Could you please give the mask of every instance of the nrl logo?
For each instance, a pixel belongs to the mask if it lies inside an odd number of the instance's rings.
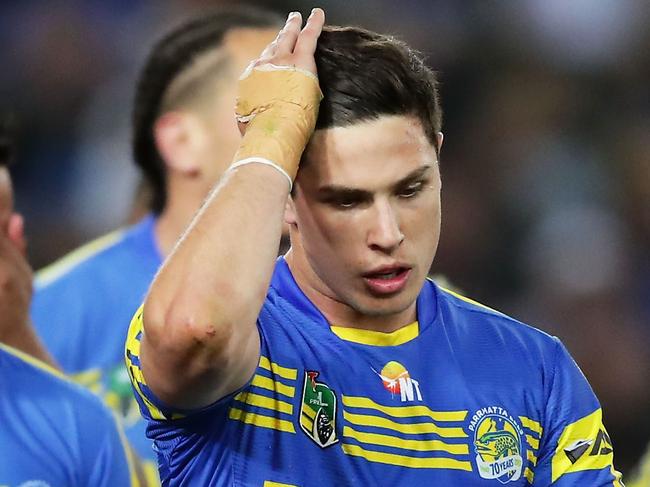
[[[302,399],[301,403],[300,424],[301,428],[309,438],[322,448],[330,446],[338,442],[336,431],[336,414],[337,410],[336,397],[335,392],[324,383],[316,380],[320,373],[316,371],[307,371],[304,378]]]

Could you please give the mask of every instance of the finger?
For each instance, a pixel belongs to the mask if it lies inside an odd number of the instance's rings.
[[[14,245],[21,253],[21,254],[26,255],[26,247],[27,249],[26,241],[24,233],[24,221],[23,216],[17,213],[13,213],[10,217],[8,225],[8,236],[11,241]]]
[[[299,36],[302,25],[302,15],[298,12],[292,12],[289,16],[287,22],[278,35],[277,40],[277,44],[276,55],[287,55],[293,53],[296,42]]]
[[[325,15],[323,10],[319,8],[314,8],[305,26],[300,34],[293,52],[299,55],[308,55],[313,56],[316,48],[318,38],[322,30],[325,20]]]

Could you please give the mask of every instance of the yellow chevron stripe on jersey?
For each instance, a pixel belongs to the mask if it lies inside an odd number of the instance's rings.
[[[536,466],[537,462],[537,458],[535,454],[529,449],[527,449],[527,458],[531,463],[534,466]]]
[[[264,481],[263,487],[299,487],[293,484],[288,484],[275,482],[269,481]]]
[[[95,255],[119,241],[123,236],[126,230],[120,229],[96,239],[78,248],[52,264],[42,269],[36,274],[35,283],[36,287],[45,287],[63,275],[82,262],[89,259]]]
[[[293,414],[293,405],[287,402],[275,399],[250,392],[241,392],[234,397],[235,400],[246,404],[287,414]]]
[[[542,432],[543,432],[543,428],[540,423],[524,416],[518,416],[521,422],[524,427],[535,433],[541,438]]]
[[[382,412],[387,415],[394,417],[403,418],[409,417],[424,416],[428,417],[435,421],[464,421],[469,411],[434,411],[423,405],[409,406],[387,406],[381,405],[366,397],[342,396],[343,405],[348,407],[372,409]]]
[[[259,366],[264,369],[268,370],[277,375],[283,378],[292,380],[296,380],[297,376],[297,369],[294,369],[283,367],[275,363],[270,361],[266,356],[260,356]]]
[[[527,442],[530,447],[537,451],[539,448],[539,440],[536,438],[526,433],[525,437]]]
[[[528,481],[531,484],[535,483],[534,482],[534,473],[530,468],[526,467],[524,470],[524,476]]]
[[[360,432],[355,430],[345,425],[342,436],[352,438],[361,443],[374,445],[385,446],[414,451],[440,451],[452,454],[461,455],[465,455],[469,454],[469,448],[467,444],[452,444],[444,442],[440,440],[423,440],[405,439],[401,437],[390,436],[381,434]]]
[[[468,436],[461,427],[441,427],[431,422],[403,424],[381,417],[369,415],[353,414],[344,409],[343,414],[344,419],[350,423],[359,426],[364,426],[377,427],[391,430],[406,434],[429,434],[433,433],[445,438],[465,438]]]
[[[559,439],[557,447],[552,459],[551,468],[551,479],[553,483],[567,473],[608,468],[613,468],[613,451],[611,443],[602,421],[602,412],[600,408],[592,413],[572,423],[565,427]],[[573,463],[568,452],[573,451],[577,445],[586,443],[590,444],[587,449],[575,454]]]
[[[229,419],[240,421],[246,424],[250,424],[256,426],[291,433],[295,433],[295,429],[292,422],[274,417],[254,413],[232,407],[229,412]]]
[[[392,332],[387,333],[371,330],[347,327],[335,326],[330,326],[331,331],[341,339],[352,342],[361,344],[377,346],[397,346],[408,342],[419,336],[419,324],[417,321]]]
[[[152,418],[158,420],[166,420],[165,416],[160,409],[155,406],[147,397],[143,392],[141,388],[142,384],[146,386],[146,382],[140,367],[131,360],[127,351],[134,356],[139,357],[141,344],[136,337],[143,329],[143,309],[144,305],[141,305],[136,312],[130,324],[127,335],[125,354],[125,359],[127,370],[129,374],[134,388],[144,404]]]
[[[421,458],[369,450],[363,448],[357,445],[343,443],[342,450],[347,454],[353,456],[361,457],[369,461],[411,468],[448,469],[452,469],[470,471],[472,470],[471,464],[467,461],[463,461],[449,458]]]
[[[256,374],[251,382],[251,385],[254,386],[281,394],[291,398],[293,398],[295,394],[295,387],[288,386],[278,381]]]

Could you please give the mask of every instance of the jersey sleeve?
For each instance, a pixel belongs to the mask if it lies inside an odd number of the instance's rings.
[[[559,340],[556,339],[555,361],[545,413],[545,426],[538,462],[534,472],[533,486],[567,486],[588,485],[594,487],[602,487],[606,486],[623,487],[620,474],[614,469],[612,443],[603,423],[602,410],[596,397],[582,372]]]
[[[140,351],[141,341],[143,334],[143,306],[142,304],[135,314],[128,329],[125,352],[125,360],[127,369],[138,405],[139,405],[142,416],[147,420],[162,421],[182,418],[184,415],[165,406],[153,393],[148,386],[142,373],[140,361]]]

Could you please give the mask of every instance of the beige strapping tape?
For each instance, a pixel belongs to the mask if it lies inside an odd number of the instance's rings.
[[[272,161],[283,168],[294,179],[302,152],[314,129],[318,113],[319,104],[323,96],[320,90],[317,79],[313,74],[288,66],[265,65],[247,70],[239,81],[239,94],[236,104],[236,113],[238,121],[248,122],[246,133],[234,158],[234,162],[252,157],[261,157]]]

